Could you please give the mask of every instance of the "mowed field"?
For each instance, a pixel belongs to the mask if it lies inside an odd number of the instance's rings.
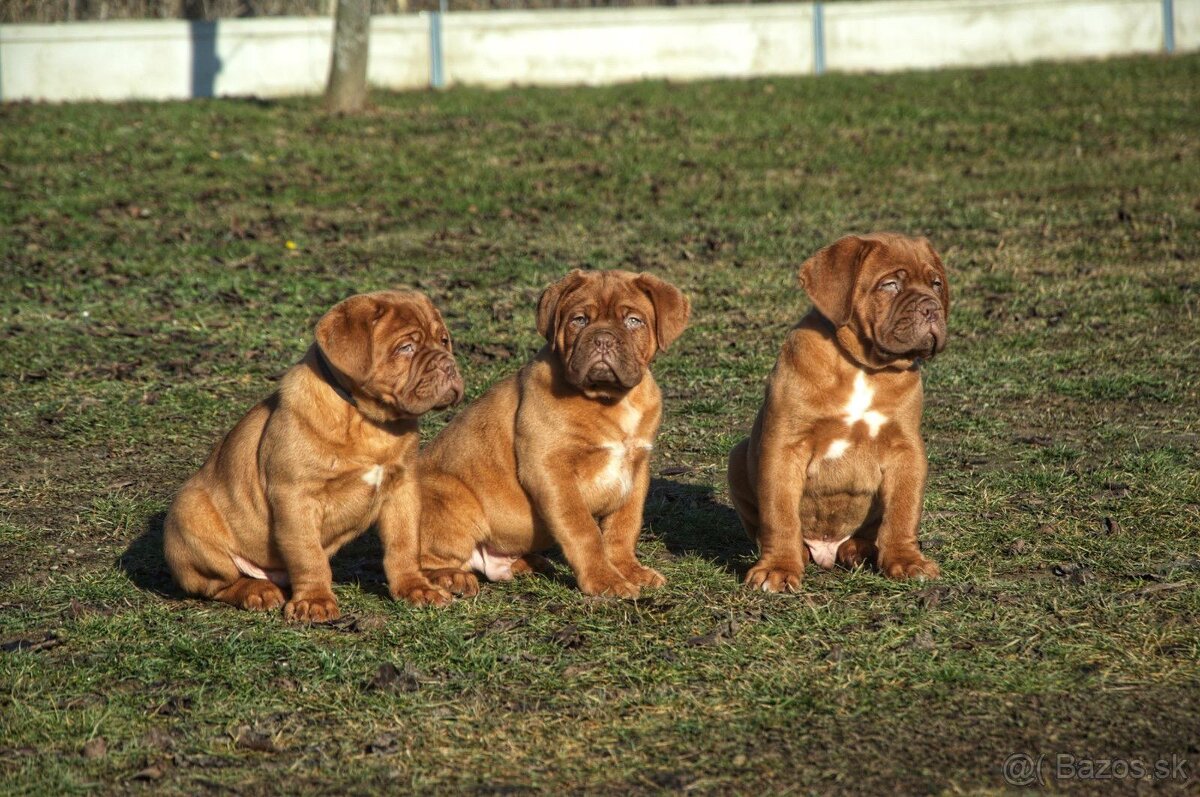
[[[1156,789],[1195,794],[1200,774],[1200,56],[1006,69],[580,89],[381,94],[362,118],[329,118],[315,100],[0,107],[0,791],[8,793],[655,793],[857,793],[1004,792],[1003,762],[1014,753],[1043,756],[1046,785],[1081,792],[1148,789],[1148,782],[1054,779],[1054,757],[1187,762]],[[556,575],[494,585],[445,609],[415,609],[388,600],[373,534],[346,548],[333,567],[344,620],[312,628],[180,597],[172,588],[159,553],[162,513],[216,440],[304,353],[320,313],[351,293],[404,285],[426,290],[446,315],[471,398],[537,351],[533,306],[542,287],[574,267],[649,270],[682,286],[694,303],[692,327],[654,366],[666,400],[640,552],[670,583],[635,603],[584,598],[560,561]],[[945,573],[938,583],[894,583],[867,571],[809,571],[799,596],[761,595],[739,585],[755,555],[729,506],[723,467],[728,449],[748,431],[780,342],[808,307],[795,275],[807,255],[844,233],[882,229],[929,235],[947,262],[953,294],[949,349],[925,368],[925,434],[931,462],[921,541]],[[450,416],[428,416],[427,437]]]

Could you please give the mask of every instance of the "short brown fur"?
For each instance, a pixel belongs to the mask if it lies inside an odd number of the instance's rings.
[[[760,559],[745,578],[748,586],[770,592],[795,591],[811,555],[827,568],[836,562],[851,567],[870,561],[891,578],[938,577],[939,567],[920,553],[917,537],[927,466],[920,430],[922,387],[918,366],[945,346],[949,293],[943,263],[927,240],[880,232],[869,236],[847,236],[817,253],[801,267],[800,279],[815,307],[789,334],[768,381],[766,397],[749,436],[731,451],[727,473],[732,499],[747,532],[760,546]]]
[[[660,573],[639,563],[636,548],[649,481],[650,450],[661,420],[661,395],[649,368],[652,358],[682,333],[689,315],[689,302],[676,288],[646,273],[575,271],[545,290],[538,304],[537,327],[548,343],[516,374],[500,382],[457,416],[421,454],[422,528],[422,563],[433,582],[461,594],[474,594],[479,588],[471,563],[499,558],[498,579],[542,567],[541,558],[529,555],[559,545],[586,594],[637,597],[642,589],[666,583]]]
[[[425,296],[416,292],[389,291],[352,297],[333,307],[317,324],[315,341],[302,361],[285,373],[278,391],[252,409],[214,449],[203,467],[184,485],[167,514],[164,531],[164,553],[174,578],[186,592],[248,609],[265,610],[282,606],[288,620],[323,621],[338,617],[329,559],[339,548],[375,523],[384,548],[384,568],[392,595],[419,604],[448,602],[451,596],[429,583],[418,567],[419,496],[413,473],[418,443],[418,417],[426,411],[460,401],[463,391],[442,317]],[[286,602],[281,587],[290,583],[292,596]]]

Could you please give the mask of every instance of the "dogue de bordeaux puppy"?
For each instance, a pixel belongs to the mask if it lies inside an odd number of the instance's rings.
[[[543,291],[537,306],[537,330],[548,342],[518,373],[500,382],[453,419],[420,456],[422,567],[433,582],[458,594],[473,595],[479,590],[475,570],[491,580],[505,580],[545,564],[535,553],[559,545],[585,594],[636,598],[642,589],[666,583],[661,573],[640,564],[635,553],[648,488],[650,452],[661,420],[661,393],[649,369],[652,360],[681,334],[689,320],[689,302],[677,288],[652,275],[617,271],[587,272],[576,270]]]
[[[329,559],[343,545],[376,523],[384,551],[384,569],[392,596],[418,604],[447,604],[452,596],[429,583],[419,570],[419,495],[414,474],[418,444],[418,418],[427,411],[452,405],[463,398],[463,385],[453,358],[448,331],[438,311],[423,293],[388,291],[352,296],[329,310],[316,325],[315,341],[301,362],[286,372],[276,393],[254,407],[214,449],[205,464],[183,487],[169,510],[164,529],[164,554],[174,578],[184,591],[249,609],[268,610],[283,605],[286,619],[320,622],[338,617]],[[286,603],[281,587],[290,585],[291,597]]]
[[[770,592],[796,591],[809,558],[825,569],[872,562],[892,578],[938,577],[940,568],[922,555],[916,541],[928,466],[919,427],[923,397],[919,365],[945,347],[950,296],[944,266],[928,240],[889,233],[845,237],[824,248],[802,265],[799,277],[815,308],[789,333],[767,385],[766,394],[749,438],[736,445],[729,456],[728,477],[733,503],[749,536],[759,545],[760,557],[745,579],[748,586]]]

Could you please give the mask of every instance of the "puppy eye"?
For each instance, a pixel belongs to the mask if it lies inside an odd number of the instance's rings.
[[[625,320],[625,325],[630,329],[635,329],[644,326],[644,321],[639,317],[630,315]]]
[[[394,352],[394,356],[411,356],[415,351],[415,343],[408,342],[397,347]]]
[[[943,284],[941,279],[939,279],[935,279],[932,283],[932,288],[940,290]]]
[[[878,287],[879,290],[890,293],[898,293],[900,289],[900,283],[896,280],[888,280],[881,283]]]
[[[443,346],[449,347],[450,343],[450,338],[447,336],[443,336],[441,340]]]
[[[571,326],[578,328],[584,327],[589,323],[589,319],[583,315],[577,315],[570,320]]]

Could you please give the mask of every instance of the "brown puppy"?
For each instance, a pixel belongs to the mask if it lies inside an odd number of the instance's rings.
[[[649,480],[649,457],[661,418],[661,394],[648,368],[655,355],[683,333],[689,314],[689,303],[679,290],[654,276],[621,271],[583,272],[576,270],[544,291],[537,307],[537,327],[548,343],[515,375],[503,380],[456,417],[420,455],[422,564],[433,582],[460,594],[476,594],[479,585],[473,569],[496,581],[537,568],[540,557],[526,555],[559,545],[585,594],[637,597],[641,589],[666,583],[659,573],[640,564],[635,552]]]
[[[285,604],[280,586],[291,585],[291,598],[283,608],[287,619],[322,621],[338,617],[329,559],[343,545],[376,523],[384,549],[384,568],[392,595],[419,604],[448,602],[451,596],[431,585],[419,571],[419,496],[412,470],[418,447],[418,417],[427,411],[457,403],[464,392],[452,355],[449,336],[440,314],[426,297],[418,292],[389,291],[351,297],[332,308],[316,326],[316,340],[302,361],[285,373],[278,391],[252,409],[215,448],[202,468],[184,486],[169,510],[164,529],[164,553],[175,580],[187,592],[249,609],[268,610]]]
[[[923,395],[918,363],[943,350],[950,299],[944,266],[928,241],[887,233],[842,238],[803,263],[799,277],[815,307],[790,333],[768,381],[765,399],[749,437],[731,451],[728,468],[731,496],[747,532],[760,546],[760,559],[746,576],[746,585],[770,592],[797,590],[810,555],[823,568],[874,561],[882,572],[894,578],[939,576],[938,566],[921,555],[916,539],[928,466],[919,427]]]

